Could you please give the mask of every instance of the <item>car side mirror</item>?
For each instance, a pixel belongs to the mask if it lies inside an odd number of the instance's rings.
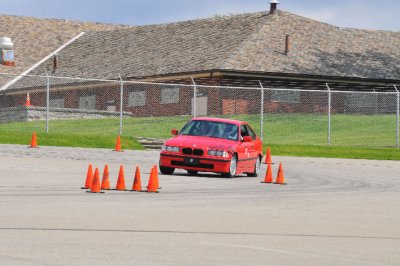
[[[178,135],[178,130],[176,129],[172,129],[171,132],[171,134],[176,135]]]
[[[252,142],[252,137],[250,136],[244,136],[243,138],[243,142]]]

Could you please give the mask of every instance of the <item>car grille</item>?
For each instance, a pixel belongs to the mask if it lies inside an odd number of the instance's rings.
[[[191,148],[183,148],[182,151],[183,154],[192,155],[192,151],[193,152]]]
[[[192,155],[192,154],[198,156],[203,156],[204,152],[204,150],[200,149],[194,149],[194,150],[191,148],[183,148],[182,151],[183,154]]]

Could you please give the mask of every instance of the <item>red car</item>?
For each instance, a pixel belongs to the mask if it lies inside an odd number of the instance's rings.
[[[196,175],[199,171],[204,172],[209,172],[220,173],[227,177],[232,177],[238,174],[246,173],[249,176],[255,177],[259,174],[262,156],[262,142],[249,125],[248,123],[234,120],[215,118],[192,118],[179,132],[174,129],[170,132],[175,136],[164,143],[160,155],[160,169],[161,173],[171,175],[176,168],[181,169],[185,169],[191,175]]]

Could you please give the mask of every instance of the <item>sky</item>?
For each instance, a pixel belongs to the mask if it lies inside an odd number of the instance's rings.
[[[269,10],[269,0],[161,0],[51,0],[0,0],[0,14],[27,16],[43,18],[52,18],[120,24],[135,25],[156,24],[210,17],[217,15],[226,15],[250,12],[265,11]],[[400,31],[400,0],[394,0],[309,0],[280,0],[279,9],[321,21],[341,27],[388,30],[393,31]]]

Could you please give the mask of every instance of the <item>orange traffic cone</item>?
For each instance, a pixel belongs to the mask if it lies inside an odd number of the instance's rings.
[[[29,147],[30,148],[37,148],[37,138],[35,130],[32,134],[31,143]]]
[[[109,173],[108,165],[106,164],[104,168],[102,180],[101,187],[102,190],[110,190]]]
[[[271,165],[272,164],[268,163],[267,171],[266,172],[264,181],[261,183],[273,183],[272,170]]]
[[[92,164],[89,164],[87,173],[85,185],[85,186],[81,188],[84,189],[90,189],[92,187],[93,179],[94,178],[93,173]]]
[[[154,170],[155,177],[156,179],[156,183],[157,189],[161,189],[161,187],[159,185],[158,170],[157,165],[155,165],[153,166]]]
[[[151,170],[151,171],[148,183],[147,189],[146,193],[147,192],[157,193],[157,187],[158,189],[157,183],[155,171],[155,170],[154,166]]]
[[[265,164],[269,164],[267,163],[271,164],[272,162],[270,149],[268,146],[265,159]]]
[[[27,107],[31,106],[30,100],[30,96],[28,92],[26,98],[26,102],[24,106]]]
[[[119,171],[117,183],[116,188],[116,190],[124,191],[126,189],[125,184],[124,172],[124,168],[123,165],[120,165],[120,169]]]
[[[280,163],[278,172],[275,184],[286,185],[284,178],[283,168],[282,163]]]
[[[115,147],[115,151],[120,152],[122,152],[121,147],[121,142],[120,135],[118,135],[117,138],[116,146]]]
[[[135,174],[134,181],[132,188],[132,191],[136,191],[140,192],[141,190],[141,182],[140,169],[138,165],[136,168]]]
[[[99,172],[98,168],[95,168],[95,174],[94,172],[93,182],[91,188],[90,193],[103,193],[105,192],[101,192],[100,183]],[[88,190],[87,192],[89,192]]]

